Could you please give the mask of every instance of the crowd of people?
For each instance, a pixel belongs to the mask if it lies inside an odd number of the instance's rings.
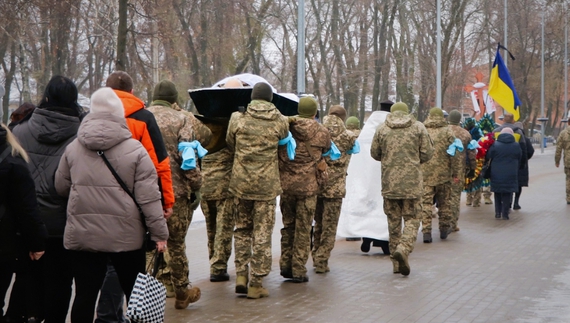
[[[24,104],[13,113],[11,124],[0,129],[0,309],[15,272],[8,309],[0,322],[64,322],[69,314],[73,322],[126,322],[124,303],[130,296],[138,273],[145,272],[154,252],[164,253],[165,263],[156,278],[165,285],[167,297],[175,298],[174,308],[184,309],[201,298],[201,289],[190,282],[185,240],[194,211],[201,206],[206,222],[211,283],[231,280],[227,269],[234,239],[235,267],[235,292],[253,300],[271,295],[263,283],[272,266],[272,239],[278,195],[282,219],[279,266],[281,276],[295,283],[308,283],[307,264],[310,256],[317,275],[332,271],[329,265],[346,188],[347,170],[351,155],[359,152],[360,121],[338,105],[332,105],[321,123],[317,120],[318,102],[311,97],[300,97],[297,116],[283,116],[272,102],[273,88],[262,81],[251,88],[251,102],[244,111],[234,112],[228,121],[212,124],[178,107],[179,94],[174,83],[166,80],[156,84],[149,107],[133,94],[133,79],[124,71],[110,73],[105,86],[92,93],[89,114],[77,104],[78,89],[71,79],[55,75],[49,82],[38,106]],[[409,261],[421,223],[423,243],[432,243],[432,206],[437,205],[439,237],[443,240],[458,230],[461,191],[469,190],[467,204],[478,207],[485,187],[494,193],[495,218],[509,220],[510,209],[521,209],[519,202],[522,187],[528,186],[528,161],[535,151],[520,125],[507,113],[501,126],[462,119],[461,113],[455,109],[446,116],[441,108],[432,108],[425,122],[418,122],[404,102],[393,103],[385,122],[377,128],[369,153],[381,163],[383,207],[387,216],[393,272],[407,276],[412,272]],[[560,134],[554,162],[558,168],[563,153],[567,181],[567,201],[570,205],[570,134],[567,129]],[[244,87],[238,79],[229,79],[223,88]],[[486,163],[490,178],[483,178],[482,167]],[[490,195],[485,195],[485,203],[491,204]],[[72,302],[72,284],[76,293]],[[152,241],[145,239],[147,231]]]

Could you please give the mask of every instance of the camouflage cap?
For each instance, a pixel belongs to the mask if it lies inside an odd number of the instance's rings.
[[[444,116],[442,109],[437,107],[432,107],[429,112],[429,116],[432,117],[438,116],[443,118]]]
[[[401,111],[406,112],[404,113],[409,113],[409,109],[407,105],[408,104],[406,104],[402,102],[397,102],[392,105],[390,109],[390,112]]]
[[[354,116],[350,116],[346,121],[346,125],[348,129],[360,129],[360,122],[358,118]]]
[[[450,124],[455,125],[459,125],[459,124],[461,120],[461,113],[457,110],[452,110],[449,114],[448,120]]]

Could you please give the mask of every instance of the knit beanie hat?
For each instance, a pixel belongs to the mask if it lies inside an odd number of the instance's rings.
[[[457,110],[452,110],[449,114],[448,120],[450,124],[455,125],[459,125],[462,116],[460,112]]]
[[[106,113],[111,114],[115,116],[124,117],[124,110],[122,102],[114,91],[109,87],[104,87],[99,89],[93,93],[90,99],[91,103],[90,109],[91,113]]]
[[[312,118],[316,115],[317,111],[317,101],[314,99],[310,97],[303,97],[299,100],[298,107],[298,113],[299,117],[306,118]]]
[[[346,127],[349,129],[360,129],[360,122],[358,118],[354,116],[350,116],[346,121]]]
[[[329,115],[334,115],[340,118],[343,122],[346,120],[347,114],[346,110],[341,106],[339,105],[333,105],[329,110]]]
[[[500,133],[503,134],[503,133],[507,133],[512,135],[514,134],[513,130],[509,127],[506,127],[502,129]]]
[[[443,118],[444,116],[444,115],[441,108],[435,107],[430,109],[429,114],[430,117],[434,117],[438,116]]]
[[[268,83],[260,82],[255,84],[252,90],[251,97],[252,100],[263,100],[269,102],[271,102],[273,98],[273,92],[271,87]]]
[[[153,101],[157,100],[161,100],[166,101],[172,104],[176,102],[178,98],[178,92],[174,83],[167,80],[163,80],[156,85],[154,89],[153,96]]]
[[[408,105],[402,102],[398,102],[396,103],[395,103],[391,106],[390,111],[392,113],[398,111],[402,111],[406,113],[409,113],[409,110]]]

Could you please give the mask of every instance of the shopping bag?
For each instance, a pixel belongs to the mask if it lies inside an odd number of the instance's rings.
[[[143,273],[139,273],[136,280],[134,287],[127,306],[127,315],[132,323],[163,323],[166,303],[166,290],[163,284],[150,274]]]

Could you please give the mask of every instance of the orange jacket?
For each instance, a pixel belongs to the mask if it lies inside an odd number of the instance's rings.
[[[153,162],[160,180],[159,184],[162,195],[162,203],[164,208],[172,208],[175,200],[173,191],[169,158],[162,137],[160,130],[153,115],[150,111],[146,110],[144,102],[131,93],[118,90],[114,90],[123,103],[124,107],[127,124],[131,132],[133,139],[140,141],[147,151]]]

